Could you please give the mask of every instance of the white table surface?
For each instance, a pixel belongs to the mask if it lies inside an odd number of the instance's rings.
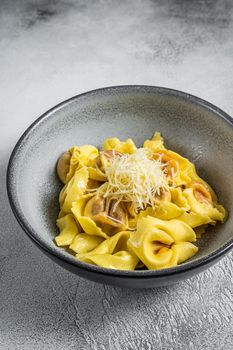
[[[27,126],[46,110],[63,100],[78,93],[104,86],[126,84],[147,84],[164,86],[183,90],[208,100],[233,115],[233,1],[185,1],[180,0],[158,1],[85,1],[1,0],[0,5],[0,242],[0,349],[102,349],[133,349],[151,350],[158,349],[218,349],[231,350],[233,341],[233,300],[232,289],[233,271],[232,252],[209,270],[177,285],[151,290],[127,290],[96,284],[77,277],[57,266],[41,253],[28,239],[15,220],[8,204],[5,185],[5,176],[8,159],[15,143]]]

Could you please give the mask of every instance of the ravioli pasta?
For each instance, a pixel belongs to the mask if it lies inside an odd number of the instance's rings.
[[[166,149],[163,139],[159,133],[155,133],[152,139],[146,140],[141,148],[137,148],[132,139],[121,141],[115,137],[104,140],[102,151],[91,145],[77,146],[72,147],[59,158],[57,165],[57,173],[59,178],[64,185],[59,196],[60,211],[57,225],[60,232],[55,238],[56,244],[60,247],[64,247],[80,261],[106,268],[124,270],[147,269],[154,270],[173,267],[186,261],[196,254],[198,250],[196,243],[197,239],[204,233],[208,225],[214,225],[218,222],[223,223],[226,218],[226,212],[223,206],[218,203],[216,195],[209,185],[197,174],[194,164],[174,151]]]

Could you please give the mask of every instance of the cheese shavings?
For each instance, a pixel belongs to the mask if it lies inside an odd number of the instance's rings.
[[[144,209],[149,205],[155,208],[155,203],[154,198],[156,194],[160,196],[160,191],[168,187],[168,184],[165,176],[163,172],[164,164],[162,164],[160,160],[149,159],[151,155],[149,150],[144,148],[139,148],[132,154],[124,154],[120,156],[118,155],[113,156],[109,163],[105,168],[105,173],[108,181],[98,189],[99,194],[108,199],[115,199],[116,201],[115,208],[121,201],[132,202],[136,212],[139,210]]]

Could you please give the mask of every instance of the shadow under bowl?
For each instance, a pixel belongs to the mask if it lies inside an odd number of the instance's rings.
[[[68,270],[82,277],[102,283],[110,284],[122,287],[143,288],[167,285],[189,277],[207,268],[219,260],[233,245],[233,237],[232,233],[233,221],[232,215],[233,199],[232,173],[233,167],[233,121],[227,114],[211,104],[197,97],[178,91],[166,88],[149,86],[119,86],[105,88],[92,91],[73,97],[49,110],[33,123],[25,132],[18,142],[13,151],[8,165],[7,182],[8,195],[12,209],[19,223],[27,234],[40,249],[54,261]],[[58,195],[61,185],[58,181],[55,172],[55,165],[59,155],[73,145],[90,144],[100,146],[105,138],[116,136],[122,139],[132,137],[138,146],[142,145],[144,140],[151,137],[156,130],[160,132],[165,139],[166,146],[186,157],[195,163],[199,174],[214,188],[220,201],[230,213],[226,224],[213,226],[197,243],[200,251],[192,259],[183,264],[173,268],[154,271],[125,271],[105,269],[100,267],[80,262],[63,249],[57,247],[53,240],[57,233],[55,222],[58,212]]]

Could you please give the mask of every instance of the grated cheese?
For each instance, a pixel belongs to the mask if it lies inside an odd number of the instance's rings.
[[[99,193],[108,199],[116,199],[115,208],[121,201],[132,202],[136,211],[136,212],[141,209],[145,209],[147,205],[155,207],[154,198],[155,194],[160,194],[160,190],[169,187],[165,176],[163,172],[164,164],[161,163],[161,160],[156,160],[150,159],[150,150],[143,148],[139,148],[132,154],[115,155],[105,167],[105,173],[108,181],[98,189]]]

